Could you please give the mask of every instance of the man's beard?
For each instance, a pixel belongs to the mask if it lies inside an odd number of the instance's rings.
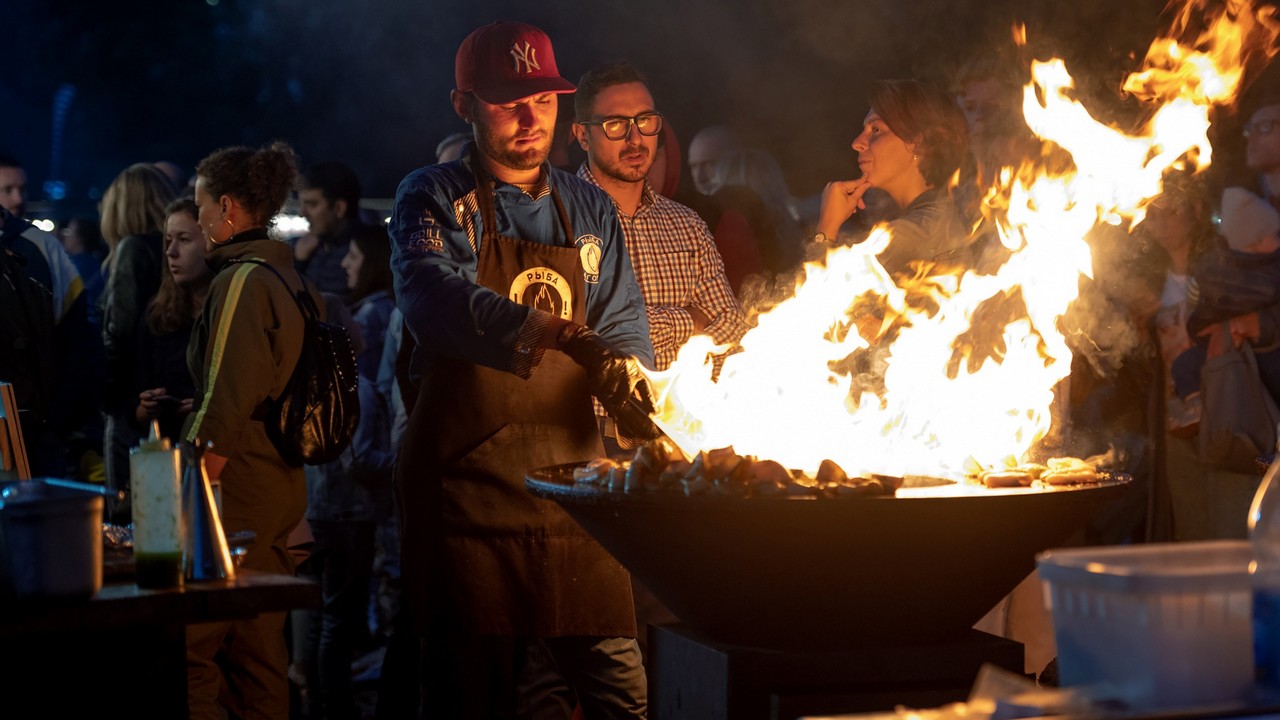
[[[550,137],[545,137],[542,143],[522,151],[518,151],[504,144],[504,140],[494,135],[488,126],[477,122],[478,133],[477,138],[478,148],[482,154],[499,164],[510,169],[523,171],[535,169],[544,163],[549,155],[551,144]]]
[[[645,146],[640,146],[633,151],[628,149],[625,154],[639,153],[649,161],[639,166],[624,165],[621,161],[621,155],[617,159],[611,158],[606,159],[602,158],[598,166],[603,174],[617,181],[631,183],[640,182],[644,180],[653,164],[649,148]]]

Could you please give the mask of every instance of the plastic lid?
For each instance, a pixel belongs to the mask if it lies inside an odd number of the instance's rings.
[[[1217,541],[1147,544],[1050,550],[1037,555],[1037,564],[1042,578],[1052,583],[1065,583],[1111,590],[1145,592],[1201,592],[1214,589],[1246,588],[1249,583],[1248,569],[1252,554],[1248,541]]]

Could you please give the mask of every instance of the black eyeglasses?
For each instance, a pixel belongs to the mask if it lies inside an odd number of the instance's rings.
[[[625,139],[630,132],[631,124],[635,126],[642,136],[652,136],[658,134],[662,127],[662,115],[656,112],[650,112],[631,117],[614,117],[606,118],[600,121],[583,121],[578,124],[585,125],[596,125],[600,126],[606,138],[615,141]]]
[[[1246,139],[1254,135],[1263,136],[1271,134],[1277,127],[1280,127],[1280,120],[1274,119],[1272,120],[1264,120],[1254,123],[1248,124],[1243,127],[1243,135]]]

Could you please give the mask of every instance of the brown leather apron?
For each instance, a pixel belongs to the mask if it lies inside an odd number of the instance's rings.
[[[627,571],[557,505],[534,497],[525,490],[524,475],[529,469],[603,456],[602,448],[583,371],[564,354],[548,350],[528,380],[437,352],[429,354],[395,473],[403,505],[402,578],[418,632],[427,633],[434,623],[460,622],[466,630],[481,634],[547,636],[579,635],[635,637],[635,620]],[[476,167],[477,195],[482,224],[477,283],[509,298],[580,323],[585,323],[585,284],[570,222],[557,192],[551,191],[566,237],[565,245],[549,245],[497,235],[491,178]]]

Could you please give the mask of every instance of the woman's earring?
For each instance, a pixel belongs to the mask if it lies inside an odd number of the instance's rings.
[[[222,245],[228,242],[231,237],[235,235],[235,227],[229,218],[224,218],[223,222],[227,223],[231,228],[231,232],[228,237],[221,241],[214,239],[212,230],[214,226],[207,227],[207,235],[210,243],[216,246]]]

